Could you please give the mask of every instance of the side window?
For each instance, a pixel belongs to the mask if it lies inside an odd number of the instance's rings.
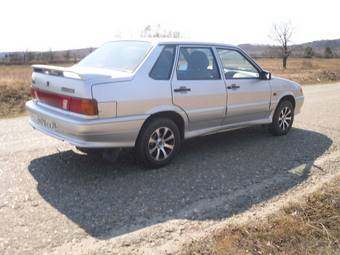
[[[186,47],[185,47],[181,47],[180,52],[179,58],[176,70],[177,74],[177,80],[215,80],[220,79],[220,75],[218,69],[217,63],[212,51],[211,48]]]
[[[156,62],[153,67],[150,73],[150,77],[156,80],[169,80],[170,78],[174,60],[175,52],[175,46],[166,46],[162,51]]]
[[[220,57],[221,61],[223,65],[224,73],[226,79],[232,79],[253,78],[258,78],[259,74],[257,70],[243,55],[238,52],[234,50],[224,49],[217,49],[217,51]]]

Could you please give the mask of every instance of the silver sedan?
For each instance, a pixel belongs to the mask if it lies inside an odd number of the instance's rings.
[[[121,40],[107,43],[90,54],[77,64],[69,68],[41,65],[34,65],[32,77],[32,100],[26,103],[26,107],[31,116],[30,123],[33,127],[55,138],[68,142],[89,153],[99,148],[111,148],[134,147],[139,160],[147,167],[160,167],[170,162],[179,151],[183,139],[254,125],[267,125],[272,134],[277,136],[286,135],[292,127],[294,115],[300,112],[304,98],[301,86],[295,82],[273,76],[264,70],[240,48],[226,44],[214,43],[166,40]]]

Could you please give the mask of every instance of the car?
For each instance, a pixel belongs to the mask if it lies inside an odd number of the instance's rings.
[[[161,167],[167,164],[179,153],[182,142],[186,139],[254,125],[266,125],[274,136],[286,135],[291,129],[295,115],[300,112],[304,99],[302,87],[295,82],[273,76],[262,68],[244,51],[238,47],[227,44],[167,39],[142,39],[140,40],[120,40],[109,42],[100,47],[72,67],[61,67],[42,65],[33,65],[32,82],[32,99],[26,103],[26,108],[30,115],[30,123],[32,127],[50,136],[67,142],[88,153],[99,148],[115,148],[134,147],[138,160],[149,168]]]

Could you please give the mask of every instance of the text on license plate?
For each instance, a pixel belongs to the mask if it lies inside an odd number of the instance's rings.
[[[54,130],[55,128],[56,130],[56,123],[53,121],[48,120],[40,117],[38,115],[36,118],[37,125],[38,124],[46,128]]]

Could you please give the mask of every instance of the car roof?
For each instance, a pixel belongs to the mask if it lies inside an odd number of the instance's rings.
[[[176,44],[189,45],[196,45],[215,46],[225,47],[236,48],[240,48],[234,45],[222,43],[212,42],[206,41],[188,40],[184,39],[172,38],[139,38],[137,39],[124,39],[114,40],[117,41],[143,41],[152,43],[154,45],[172,45]]]

